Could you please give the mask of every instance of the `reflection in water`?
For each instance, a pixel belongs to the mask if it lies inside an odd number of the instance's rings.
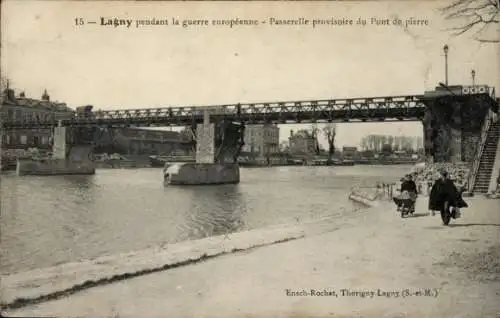
[[[185,238],[196,239],[208,236],[220,235],[240,231],[243,227],[242,215],[246,213],[245,205],[243,200],[243,196],[238,185],[221,185],[212,187],[192,187],[188,189],[193,191],[193,196],[196,196],[196,201],[192,201],[190,207],[185,226],[187,230]]]
[[[98,170],[95,176],[19,177],[3,174],[0,188],[2,230],[0,234],[1,249],[0,272],[5,273],[50,266],[61,263],[142,249],[167,243],[172,243],[281,224],[290,224],[327,217],[338,217],[339,223],[346,218],[355,217],[349,211],[352,207],[346,196],[348,189],[357,184],[369,185],[382,180],[396,181],[409,167],[381,167],[356,166],[352,167],[282,167],[251,169],[241,169],[241,184],[235,185],[180,187],[162,185],[161,169],[112,170]]]

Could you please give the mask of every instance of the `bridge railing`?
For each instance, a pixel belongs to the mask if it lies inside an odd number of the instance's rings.
[[[276,123],[297,122],[335,122],[355,120],[368,121],[375,120],[380,121],[393,119],[402,120],[415,120],[423,116],[424,106],[421,96],[411,95],[409,96],[398,96],[346,99],[312,100],[306,101],[259,103],[243,103],[202,107],[175,107],[117,110],[98,110],[84,116],[77,113],[71,118],[63,120],[63,126],[90,125],[144,125],[151,124],[174,125],[184,125],[203,121],[203,115],[207,109],[214,120],[226,119],[231,120],[240,120],[253,124],[272,122]],[[7,129],[16,129],[28,127],[53,126],[57,124],[52,120],[41,119],[39,120],[14,120],[4,124]]]
[[[208,110],[210,116],[216,120],[227,118],[231,120],[241,120],[253,124],[269,122],[281,123],[292,122],[338,122],[355,120],[366,121],[380,121],[393,119],[402,120],[416,120],[422,117],[425,108],[424,101],[426,97],[422,95],[411,95],[376,97],[330,99],[298,101],[240,103],[210,106],[198,106],[149,108],[135,109],[97,110],[90,112],[77,112],[63,119],[62,125],[66,126],[87,125],[110,125],[114,126],[127,125],[147,125],[151,124],[172,125],[184,125],[203,121],[204,112]],[[16,119],[3,122],[6,129],[17,129],[25,127],[49,127],[57,125],[57,118]],[[473,86],[457,86],[458,95],[485,94],[494,95],[494,89],[485,85],[477,85]],[[439,91],[437,95],[450,93],[446,91]],[[437,97],[431,94],[430,98]]]
[[[481,133],[480,142],[477,148],[476,153],[472,165],[469,176],[468,185],[468,191],[471,192],[473,191],[475,182],[479,171],[479,167],[481,160],[482,155],[486,141],[488,133],[491,123],[493,117],[493,113],[491,109],[487,112],[482,128]]]

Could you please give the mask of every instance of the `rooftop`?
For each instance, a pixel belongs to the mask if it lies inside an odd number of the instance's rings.
[[[55,101],[50,101],[50,98],[45,89],[41,99],[37,99],[25,97],[24,91],[17,96],[15,94],[14,90],[10,88],[6,88],[2,93],[1,98],[1,105],[17,106],[24,107],[41,108],[59,111],[63,111],[74,112],[74,110],[67,106],[66,103],[63,103]]]

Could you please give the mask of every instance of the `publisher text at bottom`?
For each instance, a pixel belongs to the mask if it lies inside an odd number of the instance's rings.
[[[362,290],[348,289],[344,288],[338,289],[332,289],[327,288],[323,289],[285,289],[286,296],[299,297],[349,297],[372,298],[378,297],[389,298],[423,297],[438,297],[439,293],[438,289],[434,288],[426,288],[420,289],[404,288],[397,290],[386,290],[382,289]]]

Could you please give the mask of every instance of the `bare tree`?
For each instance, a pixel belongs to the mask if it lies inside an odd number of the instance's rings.
[[[447,20],[459,22],[458,26],[451,28],[455,36],[464,34],[468,32],[474,32],[474,37],[477,41],[487,43],[500,43],[498,29],[500,6],[500,0],[455,0],[453,3],[440,9],[441,12]],[[487,34],[490,30],[494,34],[492,38],[488,38]]]
[[[0,79],[0,90],[3,94],[3,92],[9,85],[9,79],[7,77],[3,76],[1,76]]]
[[[314,141],[314,151],[316,155],[319,155],[320,153],[319,141],[318,140],[319,130],[316,125],[317,124],[313,124],[311,130],[311,135]]]
[[[390,146],[391,144],[391,149],[394,149],[394,143],[395,137],[393,135],[389,135],[388,137],[387,135],[387,142]]]
[[[336,125],[334,124],[327,124],[327,125],[323,127],[322,132],[326,138],[328,143],[328,161],[332,161],[331,160],[335,152],[335,143],[336,129]]]
[[[362,149],[366,151],[369,150],[373,150],[372,139],[369,135],[365,135],[367,136],[363,136],[361,140],[361,145]]]

